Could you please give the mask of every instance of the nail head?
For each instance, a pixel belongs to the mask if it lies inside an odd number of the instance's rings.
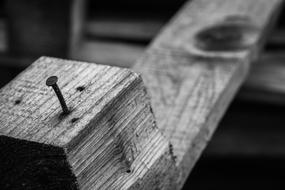
[[[46,85],[48,86],[52,86],[56,84],[58,80],[57,76],[53,76],[49,77],[46,81]]]

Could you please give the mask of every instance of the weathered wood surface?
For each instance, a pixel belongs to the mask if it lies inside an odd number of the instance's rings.
[[[253,101],[261,101],[271,103],[285,103],[284,98],[285,79],[283,74],[285,70],[283,51],[284,50],[280,49],[274,53],[265,51],[262,54],[253,66],[245,83],[238,97],[243,99],[247,99]],[[76,44],[71,47],[75,47],[70,55],[71,59],[86,61],[115,66],[131,68],[137,59],[142,56],[145,50],[145,45],[131,44],[120,42],[108,42],[92,40],[86,40]],[[89,21],[85,27],[87,34],[91,36],[118,38],[130,38],[144,40],[150,40],[160,28],[163,22],[139,22],[131,22],[124,20],[99,19],[97,20]],[[35,60],[33,58],[25,57],[17,57],[1,54],[0,59],[0,65],[25,68]],[[282,36],[283,30],[276,30],[273,34],[269,36],[268,43],[274,46],[284,46],[284,37]],[[4,21],[0,19],[0,52],[5,52],[7,49],[7,44],[5,41],[7,40],[6,25]],[[110,30],[110,28],[125,28],[118,31]],[[75,43],[81,40],[74,40]],[[145,33],[141,31],[149,31]],[[135,27],[135,30],[130,29]]]
[[[127,70],[86,64],[79,64],[92,69],[87,71],[76,66],[76,62],[71,62],[58,66],[48,59],[39,61],[45,64],[41,67],[42,71],[35,76],[33,69],[37,70],[36,65],[15,79],[20,81],[21,77],[27,75],[23,81],[18,84],[14,81],[1,90],[1,99],[5,108],[1,109],[2,117],[11,119],[1,119],[1,133],[15,138],[52,145],[57,148],[51,152],[65,160],[71,165],[71,169],[81,189],[177,189],[181,188],[185,180],[211,136],[231,99],[245,78],[251,63],[256,57],[266,33],[282,0],[243,0],[239,1],[223,0],[196,0],[186,5],[155,40],[145,54],[138,62],[134,69],[141,73],[151,96],[151,100],[158,128],[156,127],[141,79],[136,75]],[[42,86],[44,76],[53,75],[61,73],[63,81],[61,85],[69,106],[75,108],[72,113],[65,118],[60,118],[60,107],[55,97],[49,99],[52,93]],[[136,93],[141,95],[136,102],[134,110],[129,108],[127,102],[135,99]],[[77,86],[87,84],[91,85],[81,92],[76,91]],[[14,142],[9,139],[4,139],[1,143]],[[129,117],[120,117],[119,115],[126,112]],[[26,105],[36,110],[27,111]],[[24,96],[24,92],[29,95],[27,100]],[[109,68],[105,73],[103,68]],[[38,96],[32,96],[36,91]],[[137,136],[136,131],[142,131]],[[62,165],[66,168],[66,161]],[[12,90],[21,89],[16,92]],[[139,92],[135,91],[136,86]],[[16,97],[22,99],[12,99]],[[91,167],[87,166],[92,163]]]
[[[239,87],[246,77],[250,67],[250,63],[255,60],[262,45],[265,36],[273,22],[281,1],[253,0],[243,0],[239,1],[223,0],[212,1],[208,0],[195,0],[191,3],[186,5],[154,41],[148,49],[146,53],[137,63],[134,69],[141,73],[150,93],[153,107],[158,126],[172,145],[177,168],[173,175],[177,177],[171,181],[177,185],[176,189],[181,186],[210,138],[225,110]]]
[[[156,126],[150,105],[150,101],[141,78],[130,70],[72,61],[43,57],[33,64],[0,91],[0,145],[1,159],[1,189],[78,189],[90,190],[97,189],[127,189],[139,182],[140,178],[156,164],[161,161],[167,170],[167,165],[172,163],[169,151],[169,145]],[[72,113],[63,116],[57,99],[50,88],[45,85],[45,80],[52,75],[60,76],[58,84]]]

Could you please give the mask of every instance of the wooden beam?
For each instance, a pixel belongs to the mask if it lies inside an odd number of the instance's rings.
[[[279,106],[267,104],[259,104],[243,101],[237,101],[232,103],[229,109],[228,109],[211,141],[204,152],[205,158],[222,158],[226,159],[233,158],[273,158],[284,159],[285,155],[284,148],[285,141],[284,136],[285,132],[284,125],[284,106]]]
[[[285,72],[285,67],[283,63],[285,59],[283,55],[283,49],[270,52],[265,51],[259,58],[253,66],[241,92],[238,97],[244,99],[255,101],[259,101],[277,104],[284,104],[285,102],[284,98],[285,80],[282,73]],[[142,56],[145,50],[145,46],[137,44],[132,44],[120,42],[114,42],[90,40],[86,40],[81,43],[76,45],[76,50],[71,54],[70,58],[73,59],[108,65],[130,68],[140,56]],[[107,19],[105,20],[97,20],[89,21],[87,27],[92,29],[87,29],[87,34],[95,36],[100,36],[104,33],[109,37],[116,37],[120,38],[127,35],[132,37],[142,39],[146,39],[146,36],[139,32],[140,27],[143,31],[155,24],[155,23],[148,24],[144,23],[130,23],[125,20],[123,21],[112,21]],[[3,53],[0,56],[0,66],[18,67],[25,68],[36,59],[27,56],[21,57],[10,56]],[[0,52],[6,51],[7,47],[7,38],[5,21],[0,20]],[[283,30],[275,30],[273,35],[269,35],[268,43],[280,46],[284,46],[284,37],[282,37]],[[114,33],[110,28],[115,28],[114,26],[122,29],[129,25],[129,29],[120,31],[118,33]],[[130,29],[134,26],[138,29],[136,33]],[[105,29],[108,29],[109,33],[106,33]],[[96,30],[101,27],[100,31]],[[122,31],[123,35],[119,35]],[[154,31],[153,27],[151,30]]]
[[[86,34],[91,37],[117,38],[121,39],[125,39],[140,40],[149,41],[153,39],[165,23],[164,19],[149,19],[139,18],[135,19],[129,18],[104,17],[102,18],[95,18],[88,21],[85,27]]]
[[[174,162],[170,159],[169,144],[159,131],[157,127],[151,110],[149,98],[140,76],[126,69],[52,58],[42,57],[33,64],[1,90],[0,107],[0,139],[1,167],[0,172],[1,180],[0,184],[2,189],[67,189],[106,189],[128,189],[132,186],[138,185],[141,177],[145,176],[147,172],[151,172],[151,167],[158,164],[165,166],[154,171],[159,175],[158,171],[165,172]],[[59,79],[58,84],[66,100],[70,113],[64,115],[56,97],[50,88],[46,86],[45,81],[50,75],[57,75]]]
[[[200,155],[237,90],[245,79],[250,67],[250,63],[256,59],[265,37],[277,14],[277,10],[280,6],[281,1],[253,0],[242,0],[238,1],[224,0],[195,0],[191,3],[186,5],[162,31],[147,50],[145,55],[138,61],[134,69],[141,73],[150,93],[153,107],[158,126],[165,136],[172,144],[177,170],[168,172],[167,176],[173,174],[172,183],[177,184],[176,189],[180,188]]]

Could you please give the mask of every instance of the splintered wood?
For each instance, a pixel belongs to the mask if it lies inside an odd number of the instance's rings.
[[[0,109],[0,139],[1,167],[0,172],[2,189],[31,189],[45,189],[47,185],[51,189],[67,189],[63,186],[81,189],[126,189],[131,186],[153,166],[164,152],[168,152],[169,145],[156,126],[151,110],[149,99],[140,77],[129,70],[106,66],[42,57],[0,91]],[[63,115],[60,105],[53,91],[45,85],[45,80],[53,74],[59,77],[58,84],[71,111],[69,115]]]

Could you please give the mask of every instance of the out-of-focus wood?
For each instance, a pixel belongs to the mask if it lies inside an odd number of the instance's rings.
[[[0,125],[0,138],[1,168],[0,172],[1,180],[1,189],[67,189],[91,190],[96,189],[126,189],[139,184],[140,178],[153,171],[158,179],[160,172],[164,172],[174,163],[171,159],[169,144],[159,131],[157,127],[151,110],[149,98],[140,76],[127,69],[93,64],[42,57],[7,85],[0,92]],[[62,111],[58,101],[51,88],[46,86],[45,81],[51,74],[59,77],[58,83],[68,106],[71,111],[68,115],[62,115]],[[158,163],[165,167],[154,169]]]
[[[154,22],[150,21],[146,22],[141,21],[115,20],[109,18],[105,19],[96,19],[88,22],[85,28],[88,35],[94,37],[94,39],[86,39],[75,45],[76,47],[69,57],[73,59],[98,63],[103,64],[129,68],[133,66],[135,62],[145,51],[145,46],[140,44],[108,41],[100,41],[96,40],[96,36],[103,37],[133,39],[146,40],[150,40],[160,28],[163,22],[158,21]],[[285,72],[285,66],[283,63],[285,59],[282,49],[274,49],[276,53],[272,52],[263,52],[258,61],[254,64],[247,80],[239,96],[241,98],[256,101],[260,101],[272,103],[285,103],[284,99],[285,79],[283,76],[283,72]],[[11,56],[3,53],[0,56],[0,65],[14,67],[26,67],[36,59],[27,56],[23,57]],[[282,30],[275,30],[273,34],[269,36],[268,43],[270,45],[284,46],[285,42],[284,35]],[[7,49],[7,40],[6,25],[4,20],[0,20],[0,52],[5,52]],[[118,28],[118,30],[111,30],[111,28]],[[145,33],[142,31],[149,31]]]
[[[224,112],[240,85],[246,78],[251,62],[255,60],[264,40],[265,35],[269,30],[281,1],[251,0],[236,1],[226,0],[194,0],[191,4],[187,4],[154,41],[143,57],[135,65],[134,69],[141,73],[150,93],[152,102],[158,125],[172,145],[177,167],[177,171],[169,171],[174,178],[172,182],[177,184],[177,188],[181,187],[211,136]]]
[[[281,29],[276,29],[274,33],[268,37],[270,37],[270,43],[274,45],[274,44],[276,45],[280,45],[284,47],[285,41],[285,29],[283,28],[279,28]]]
[[[84,12],[84,4],[85,0],[63,0],[59,1],[55,0],[7,0],[5,6],[7,14],[8,34],[8,52],[15,56],[31,56],[38,57],[44,55],[65,57],[69,55],[70,51],[73,51],[72,46],[74,46],[81,37],[81,29],[84,22],[83,16]]]
[[[126,39],[151,41],[151,39],[155,37],[155,36],[163,26],[165,24],[164,20],[159,20],[151,19],[147,20],[142,18],[140,19],[124,18],[126,19],[120,18],[112,17],[109,17],[105,18],[94,18],[94,20],[87,22],[85,30],[87,35],[92,36],[95,38],[98,37]]]
[[[234,158],[238,157],[249,158],[277,158],[284,159],[285,155],[284,147],[285,143],[284,134],[285,136],[284,120],[284,106],[265,104],[264,103],[260,104],[244,101],[236,101],[231,106],[226,113],[221,122],[217,131],[208,146],[204,154],[210,158],[216,157],[217,158]]]
[[[131,44],[114,42],[92,41],[86,41],[82,43],[81,43],[80,47],[76,48],[79,49],[71,55],[71,59],[81,60],[86,61],[115,66],[124,67],[131,67],[135,62],[143,53],[145,49],[145,47],[140,45]]]

